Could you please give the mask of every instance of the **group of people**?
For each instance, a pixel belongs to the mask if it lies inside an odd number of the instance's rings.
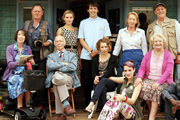
[[[107,20],[98,16],[99,8],[99,4],[96,2],[92,2],[87,5],[87,10],[89,14],[89,18],[82,20],[78,29],[72,25],[75,17],[74,12],[70,10],[66,10],[61,18],[66,24],[58,29],[54,41],[51,27],[49,23],[41,19],[43,15],[43,7],[38,4],[33,5],[31,13],[34,19],[24,23],[23,29],[19,29],[16,33],[14,39],[16,42],[13,44],[8,46],[6,56],[8,65],[4,73],[3,80],[9,81],[8,82],[9,97],[13,99],[17,98],[17,107],[19,108],[23,107],[23,99],[24,93],[26,98],[26,107],[28,107],[27,101],[30,99],[30,94],[24,87],[24,80],[23,75],[24,67],[16,67],[20,56],[23,55],[34,55],[34,57],[28,60],[33,64],[39,64],[37,69],[46,71],[46,65],[48,69],[48,75],[45,84],[45,88],[53,87],[55,97],[56,113],[59,115],[56,120],[66,120],[66,115],[73,114],[76,112],[70,105],[68,100],[69,96],[68,89],[73,88],[81,87],[80,78],[82,78],[84,85],[84,93],[86,106],[85,111],[91,113],[93,107],[97,100],[99,100],[98,108],[101,110],[98,120],[110,119],[114,119],[117,113],[122,118],[126,118],[119,106],[119,109],[112,107],[112,105],[124,103],[135,111],[135,120],[141,120],[143,116],[140,104],[140,99],[146,100],[149,110],[149,120],[155,120],[158,107],[160,105],[161,93],[166,102],[165,113],[165,119],[170,120],[180,116],[175,114],[180,107],[179,94],[178,95],[179,85],[179,81],[173,82],[173,72],[174,62],[180,65],[180,28],[179,24],[176,20],[166,17],[166,6],[162,3],[157,4],[154,11],[158,19],[147,27],[147,40],[143,29],[138,28],[140,24],[138,16],[136,12],[130,12],[127,17],[125,23],[127,27],[121,29],[120,28],[114,50],[109,39],[111,32]],[[118,84],[122,84],[119,93],[114,96],[111,107],[107,107],[106,100],[106,93],[115,90]],[[36,98],[36,102],[41,105],[47,105],[47,89],[37,92]],[[117,77],[114,70],[118,63],[117,57],[122,49],[123,53],[119,63],[119,68],[123,73],[122,77]],[[56,74],[61,74],[62,80],[60,83],[56,77]],[[54,44],[54,52],[50,54],[50,46]],[[91,92],[94,88],[94,93],[91,99]],[[108,53],[113,50],[112,54]]]

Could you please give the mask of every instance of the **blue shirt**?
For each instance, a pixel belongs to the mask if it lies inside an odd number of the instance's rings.
[[[80,39],[80,38],[84,39],[87,44],[92,50],[96,50],[96,45],[97,41],[107,36],[111,36],[111,34],[108,22],[106,21],[108,20],[99,17],[95,18],[94,19],[89,17],[89,18],[86,19],[81,21],[80,25],[79,30],[78,38]],[[81,59],[91,60],[90,55],[90,54],[84,47],[81,52]]]
[[[29,40],[28,41],[28,45],[31,47],[32,51],[38,51],[41,49],[39,47],[35,47],[34,44],[34,42],[33,41],[37,39],[38,40],[40,40],[40,34],[39,30],[40,26],[40,22],[36,27],[36,29],[34,26],[32,27],[33,31],[31,34],[30,31],[31,28],[29,24],[28,32]],[[48,36],[48,40],[46,40],[52,43],[53,41],[53,35],[51,27],[49,23],[47,24]],[[23,27],[24,29],[25,25],[25,23]]]

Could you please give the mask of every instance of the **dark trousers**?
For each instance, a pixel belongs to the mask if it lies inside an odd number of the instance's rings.
[[[98,84],[96,85],[94,85],[94,92],[93,96],[91,100],[92,102],[96,103],[96,102],[99,98],[98,106],[100,110],[101,110],[106,102],[106,93],[109,92],[114,91],[118,84],[111,80],[107,78],[102,78]]]
[[[47,90],[44,86],[44,89],[40,90],[37,91],[35,96],[36,104],[39,105],[48,106],[48,97]],[[35,61],[36,64],[38,64],[37,68],[35,69],[39,70],[43,70],[46,74],[46,59],[42,60]]]
[[[91,92],[93,88],[93,84],[92,71],[92,64],[91,66],[92,60],[87,60],[81,59],[82,67],[82,75],[84,86],[84,92],[86,107],[89,103],[91,98]]]
[[[180,110],[177,110],[175,115],[174,113],[173,115],[172,110],[173,105],[169,102],[165,102],[165,120],[174,120],[176,118],[178,120],[180,120]],[[172,99],[179,100],[179,99],[173,94],[170,95],[174,98]]]

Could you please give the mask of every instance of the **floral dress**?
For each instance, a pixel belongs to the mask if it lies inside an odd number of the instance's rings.
[[[23,72],[25,69],[25,67],[21,66],[17,66],[19,67],[15,67],[12,72],[9,78],[8,79],[8,86],[9,96],[11,99],[15,99],[16,98],[22,93],[27,91],[26,89],[25,91],[24,85],[24,81]],[[15,56],[15,61],[18,61],[20,56],[22,55],[26,55],[25,52],[27,50],[28,50],[24,44],[23,49],[21,53],[18,50],[17,43],[15,43],[14,48],[15,51],[17,51],[16,58]]]

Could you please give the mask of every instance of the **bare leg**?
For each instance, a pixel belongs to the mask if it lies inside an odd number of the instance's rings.
[[[146,103],[148,106],[149,112],[151,109],[151,101],[147,100],[146,99]]]
[[[93,101],[92,103],[91,101],[89,104],[85,109],[86,111],[91,112],[94,105]]]
[[[151,104],[151,108],[150,113],[149,120],[155,120],[158,107],[159,106],[157,102],[152,101]]]
[[[30,99],[30,92],[28,91],[26,92],[25,93],[26,103],[26,107],[29,107],[29,104],[28,106],[27,101],[31,100]]]
[[[17,103],[17,108],[23,107],[23,99],[24,93],[22,93],[17,97],[18,105]]]

